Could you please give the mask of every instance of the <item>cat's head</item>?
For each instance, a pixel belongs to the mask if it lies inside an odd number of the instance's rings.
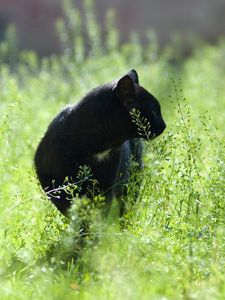
[[[156,98],[139,84],[139,80],[137,72],[135,70],[131,70],[124,76],[120,79],[118,81],[114,88],[117,96],[119,100],[125,109],[129,112],[131,117],[131,121],[136,124],[137,134],[145,139],[152,139],[158,136],[165,130],[166,126],[161,113],[160,105]],[[141,121],[142,125],[139,124]]]

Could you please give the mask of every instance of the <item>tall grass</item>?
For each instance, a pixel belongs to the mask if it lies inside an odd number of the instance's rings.
[[[140,45],[135,35],[127,45],[120,45],[118,32],[114,26],[113,13],[108,13],[106,38],[102,40],[91,2],[85,1],[86,17],[89,23],[86,29],[86,42],[82,30],[82,16],[68,1],[65,7],[67,22],[59,21],[57,26],[62,42],[62,55],[41,59],[33,52],[23,51],[14,56],[9,56],[15,40],[10,38],[0,45],[0,84],[1,88],[0,115],[0,215],[0,253],[1,299],[190,299],[224,299],[225,289],[224,270],[225,244],[224,223],[225,207],[224,196],[225,178],[224,131],[225,105],[224,40],[215,46],[203,45],[194,52],[190,58],[183,60],[178,68],[171,64],[171,55],[177,51],[169,46],[160,53],[153,34],[145,48]],[[33,155],[39,141],[54,115],[66,104],[75,102],[91,88],[119,77],[132,67],[138,70],[141,84],[151,91],[160,101],[167,128],[162,137],[153,142],[145,144],[144,168],[138,186],[133,181],[129,186],[126,201],[126,213],[121,223],[118,216],[116,200],[108,220],[104,219],[96,208],[86,199],[76,201],[69,219],[63,218],[48,201],[39,186],[33,168]],[[90,223],[90,233],[86,240],[85,246],[81,247],[78,233],[79,223],[88,219]],[[15,35],[11,29],[9,36]]]

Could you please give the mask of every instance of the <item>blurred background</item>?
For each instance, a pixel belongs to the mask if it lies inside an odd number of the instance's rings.
[[[145,43],[146,33],[150,28],[156,33],[160,45],[163,46],[172,39],[174,33],[178,34],[182,43],[183,47],[187,53],[192,49],[194,41],[197,37],[212,43],[216,42],[220,37],[225,35],[225,0],[155,0],[141,0],[137,1],[127,0],[96,0],[94,4],[97,19],[103,32],[104,32],[104,26],[105,12],[112,7],[116,12],[116,25],[120,33],[122,43],[129,40],[130,33],[134,31],[138,33],[142,43]],[[32,49],[42,56],[60,52],[60,43],[55,28],[55,23],[58,17],[63,17],[62,1],[58,0],[0,0],[0,40],[4,39],[4,34],[5,30],[10,23],[15,24],[17,31],[18,44],[20,49]],[[83,0],[72,0],[82,13],[83,5]]]

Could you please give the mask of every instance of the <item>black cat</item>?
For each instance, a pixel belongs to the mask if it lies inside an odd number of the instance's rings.
[[[147,139],[152,139],[162,133],[166,126],[161,114],[159,102],[149,92],[139,85],[138,74],[134,69],[123,76],[120,80],[98,87],[87,94],[78,104],[69,106],[62,110],[54,119],[50,124],[36,151],[35,158],[35,166],[37,174],[43,188],[51,200],[64,215],[71,204],[71,200],[68,194],[63,191],[56,195],[53,190],[57,190],[64,183],[66,176],[69,183],[75,183],[79,180],[77,176],[79,171],[80,166],[89,166],[94,178],[98,181],[98,185],[100,190],[105,193],[106,201],[110,202],[113,196],[118,196],[122,192],[121,186],[129,180],[129,162],[132,154],[140,167],[141,161],[142,148],[140,140],[140,131],[137,125],[133,121],[130,112],[134,107],[140,114],[141,118],[145,118],[149,122],[150,126],[149,132],[143,138]],[[80,195],[88,194],[88,190],[87,185],[82,185],[82,189]]]

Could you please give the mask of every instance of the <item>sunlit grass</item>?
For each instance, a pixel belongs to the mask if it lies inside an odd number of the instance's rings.
[[[66,45],[61,56],[41,60],[32,52],[23,52],[16,58],[19,63],[7,64],[1,59],[0,78],[1,91],[0,112],[0,215],[0,274],[1,278],[0,295],[1,299],[209,299],[224,299],[225,289],[224,269],[225,259],[225,218],[225,154],[224,150],[225,88],[224,58],[225,42],[214,46],[203,46],[177,68],[171,64],[167,50],[159,54],[155,43],[143,48],[137,43],[132,42],[125,46],[119,46],[117,33],[110,23],[113,19],[110,12],[108,44],[98,53],[99,39],[89,53],[84,53],[81,35],[73,33],[73,38],[79,45],[78,50],[72,45]],[[86,92],[100,84],[119,78],[131,68],[137,69],[141,84],[153,93],[160,101],[167,129],[161,138],[151,143],[146,143],[141,186],[135,186],[134,182],[128,187],[127,210],[123,220],[119,221],[116,202],[111,215],[106,221],[96,209],[90,208],[78,215],[79,198],[72,211],[70,220],[62,217],[48,201],[39,186],[33,168],[33,156],[38,143],[55,114],[66,104],[77,102]],[[86,237],[85,246],[81,247],[77,233],[80,218],[88,218],[90,222],[90,235]],[[88,37],[92,40],[99,30],[94,22],[93,30]],[[7,52],[3,46],[0,58],[6,58]],[[74,17],[71,10],[71,23]],[[60,30],[64,30],[61,22]]]

